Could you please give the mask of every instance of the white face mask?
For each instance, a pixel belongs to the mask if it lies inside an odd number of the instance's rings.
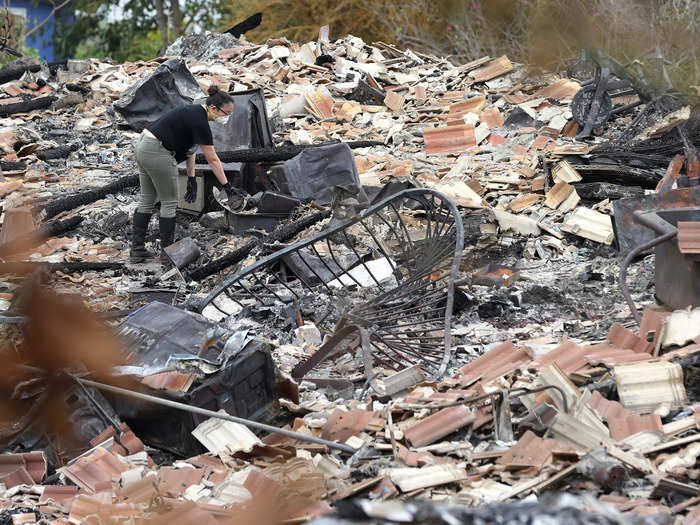
[[[220,124],[226,124],[228,120],[229,116],[223,116],[215,118],[215,121]]]

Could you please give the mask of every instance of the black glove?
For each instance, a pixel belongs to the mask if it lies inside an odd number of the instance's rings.
[[[188,177],[186,192],[184,196],[184,200],[189,203],[193,203],[195,201],[197,194],[197,184],[196,177]]]
[[[233,211],[239,210],[243,208],[245,204],[245,193],[241,191],[236,188],[232,187],[230,183],[225,184],[221,187],[226,191],[227,199],[227,204],[229,208]]]

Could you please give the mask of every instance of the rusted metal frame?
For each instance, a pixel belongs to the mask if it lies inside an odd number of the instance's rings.
[[[245,290],[248,295],[252,295],[260,304],[268,306],[270,305],[262,299],[260,297],[257,292],[255,292],[253,287],[253,283],[249,283],[250,285],[250,289],[243,283],[243,279],[239,283]],[[247,277],[251,277],[257,281],[259,280],[254,271],[245,276]]]
[[[440,213],[441,210],[444,210],[444,203],[440,201],[440,206],[439,210],[434,215],[439,219],[436,219],[435,224],[436,231],[435,234],[435,238],[439,239],[443,237],[444,228],[448,226],[449,222],[449,215]],[[439,229],[437,228],[439,224]]]
[[[306,266],[317,278],[323,286],[328,292],[332,294],[332,290],[327,284],[323,278],[317,273],[305,259],[306,258],[301,255],[300,250],[296,252],[299,257]],[[335,274],[328,266],[318,252],[312,243],[311,247],[314,252],[317,256],[335,277]],[[300,279],[308,289],[313,288],[307,283],[305,283],[300,277]]]
[[[433,200],[433,208],[436,199],[440,198],[441,202],[440,211],[444,210],[443,196],[433,190],[421,189],[419,190],[408,190],[397,195],[392,196],[362,213],[357,218],[315,235],[300,244],[288,247],[276,253],[273,257],[264,259],[253,264],[242,274],[233,276],[217,286],[207,297],[199,307],[201,311],[212,299],[220,294],[222,290],[237,281],[245,291],[259,301],[258,295],[251,292],[246,285],[241,282],[244,277],[260,268],[265,267],[271,262],[281,259],[285,254],[309,245],[340,231],[344,231],[347,241],[347,228],[356,223],[362,218],[372,215],[378,215],[382,221],[387,223],[381,213],[382,209],[392,208],[405,232],[406,226],[396,208],[395,203],[402,199],[409,198],[419,200],[415,195],[420,195],[420,202],[427,202],[426,194],[430,195]],[[451,320],[451,310],[454,300],[454,287],[453,282],[457,275],[459,262],[463,247],[463,228],[461,219],[453,203],[448,200],[448,206],[455,222],[455,256],[452,261],[452,266],[449,277],[452,277],[446,288],[445,345],[445,353],[442,365],[437,375],[441,375],[446,368],[449,358],[450,341],[449,328]],[[430,240],[435,232],[444,231],[444,225],[433,227],[429,209],[426,217],[429,226],[426,231],[426,238]],[[396,294],[388,294],[393,302],[397,299]],[[375,275],[369,272],[372,278],[376,281]],[[434,284],[428,281],[424,286]],[[443,220],[447,221],[447,216],[443,215]],[[359,255],[350,244],[355,254]],[[438,322],[437,318],[431,321]],[[406,239],[410,241],[410,235]],[[395,229],[392,230],[396,236]]]
[[[685,157],[679,154],[674,156],[674,157],[670,162],[666,173],[657,186],[658,193],[665,193],[672,189],[673,185],[676,181],[685,161]]]
[[[360,311],[365,311],[370,308],[381,315],[395,311],[399,311],[405,308],[413,308],[412,304],[421,300],[425,301],[431,299],[435,296],[444,294],[444,290],[438,288],[436,283],[425,280],[410,282],[402,285],[399,293],[394,293],[398,288],[378,298],[378,301],[373,301]],[[414,297],[409,301],[402,301],[406,297]],[[429,290],[431,284],[433,289]]]
[[[440,363],[441,357],[434,357],[431,353],[422,352],[414,346],[403,344],[390,343],[384,342],[376,333],[372,333],[370,340],[371,344],[376,350],[374,357],[386,364],[386,361],[377,356],[377,354],[383,355],[392,362],[400,366],[405,366],[406,361],[416,364],[421,361],[432,363]],[[372,337],[378,339],[378,341],[372,341]],[[383,346],[378,345],[379,341]]]
[[[365,320],[374,324],[378,324],[410,315],[424,315],[428,313],[439,312],[443,311],[443,308],[420,311],[425,307],[442,301],[444,297],[444,293],[441,293],[439,297],[429,303],[423,304],[403,310],[396,311],[392,314],[388,316],[379,316],[364,318]]]
[[[329,253],[332,259],[341,271],[341,276],[346,274],[348,272],[347,271],[340,263],[336,258],[332,247],[330,243],[329,237],[326,237],[325,241],[329,251]],[[340,283],[341,282],[340,275],[335,278],[338,279]],[[335,276],[335,272],[333,272],[334,277]],[[352,276],[350,276],[351,278],[352,280]]]
[[[258,274],[252,273],[253,277],[257,283],[270,293],[276,297],[280,302],[284,303],[284,301],[275,291],[271,289],[263,282],[261,280],[257,275]]]
[[[633,259],[641,253],[675,237],[678,231],[671,231],[663,234],[646,243],[639,245],[628,253],[623,262],[620,270],[618,282],[619,287],[638,325],[641,324],[641,315],[637,310],[637,308],[631,296],[627,283],[627,270]]]
[[[357,325],[345,325],[336,328],[335,333],[319,347],[317,351],[304,361],[297,364],[292,370],[292,377],[295,379],[303,378],[310,370],[327,358],[336,347],[339,344],[350,335],[358,330]]]
[[[414,252],[413,242],[407,229],[399,213],[393,205],[389,207],[394,211],[394,212],[401,227],[405,235],[405,238],[408,244],[409,248],[409,252]],[[381,214],[377,214],[380,218],[390,229],[396,238],[397,242],[400,242],[401,238],[397,232],[394,226],[385,218]]]
[[[402,313],[406,311],[413,311],[424,307],[434,303],[439,298],[444,297],[444,290],[435,290],[435,291],[423,294],[419,296],[415,293],[413,299],[409,301],[401,301],[400,299],[407,294],[403,294],[395,299],[390,297],[385,299],[380,305],[368,304],[357,310],[357,316],[365,315],[366,319],[379,320],[385,319],[393,317],[395,313]],[[412,288],[416,292],[425,290],[425,286],[418,288]]]
[[[274,278],[278,280],[287,290],[289,290],[296,299],[300,299],[300,297],[295,290],[290,287],[278,274],[280,272],[270,272]]]
[[[333,276],[335,280],[340,280],[340,278],[346,271],[334,257],[333,251],[328,239],[325,239],[331,256],[338,267],[341,273],[337,274],[330,266],[322,255],[318,251],[314,243],[311,247],[314,253],[326,268]],[[331,288],[321,279],[322,282],[325,288],[331,293],[333,292]],[[302,256],[299,254],[300,258]]]
[[[436,368],[441,364],[442,357],[426,351],[423,351],[418,347],[407,344],[393,343],[385,342],[380,339],[379,340],[385,347],[385,349],[374,343],[375,348],[377,348],[378,352],[389,357],[393,354],[397,355],[403,359],[403,362],[392,359],[394,361],[405,366],[406,361],[417,365],[420,361],[432,363],[430,364]]]
[[[387,253],[380,242],[376,237],[372,231],[366,225],[362,219],[359,222],[371,237],[377,246],[379,251],[380,251],[389,263],[392,268],[392,273],[395,275],[397,271],[398,267],[390,256],[391,254]]]
[[[444,318],[435,318],[434,320],[417,322],[397,323],[399,324],[392,325],[392,330],[382,328],[383,333],[392,334],[397,334],[397,333],[409,335],[412,334],[419,334],[424,332],[427,330],[396,330],[396,328],[407,327],[413,327],[417,324],[421,324],[430,322],[436,324],[440,321],[444,321]]]
[[[374,332],[377,338],[387,345],[395,345],[400,348],[409,348],[413,351],[420,350],[421,353],[425,352],[426,354],[433,355],[442,347],[441,343],[433,343],[425,341],[421,337],[409,338],[403,338],[396,336],[386,337],[380,332]]]
[[[416,359],[422,359],[423,357],[417,350],[410,346],[394,344],[390,344],[383,341],[376,333],[372,333],[370,341],[374,338],[378,341],[372,342],[372,344],[379,354],[383,354],[392,361],[400,365],[405,365],[406,361],[414,363]],[[378,342],[385,346],[384,347],[377,345]]]
[[[431,285],[436,286],[436,283],[448,278],[447,274],[441,276],[432,282],[428,277],[433,273],[434,269],[428,269],[417,275],[413,276],[409,279],[401,283],[401,286],[391,290],[377,297],[371,301],[371,304],[376,307],[409,295],[414,295],[415,292]],[[399,293],[395,292],[400,289]]]
[[[358,258],[360,262],[364,267],[367,272],[374,281],[379,288],[383,291],[385,290],[384,288],[377,279],[372,272],[368,267],[363,258],[358,252],[353,244],[348,237],[347,230],[343,230],[343,234],[348,244],[347,244],[355,254]],[[358,281],[353,277],[349,271],[347,273],[349,277],[350,277],[358,283],[358,286],[362,287]]]

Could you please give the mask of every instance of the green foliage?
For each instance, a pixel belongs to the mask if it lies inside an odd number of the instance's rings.
[[[57,23],[54,41],[57,56],[68,57],[78,57],[111,58],[118,61],[128,61],[154,58],[160,50],[162,39],[157,27],[155,15],[155,4],[153,0],[129,0],[124,3],[117,0],[74,0],[75,18],[71,23]],[[203,0],[198,2],[182,1],[184,22],[183,31],[214,29],[223,8],[224,0]],[[116,5],[121,5],[119,18],[115,19],[113,11]],[[174,40],[178,35],[170,35],[170,39]]]

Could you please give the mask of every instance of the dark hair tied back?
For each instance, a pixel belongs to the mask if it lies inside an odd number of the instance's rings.
[[[233,103],[232,97],[227,93],[223,91],[216,85],[212,84],[207,91],[208,96],[205,103],[209,106],[221,107],[229,103]]]

